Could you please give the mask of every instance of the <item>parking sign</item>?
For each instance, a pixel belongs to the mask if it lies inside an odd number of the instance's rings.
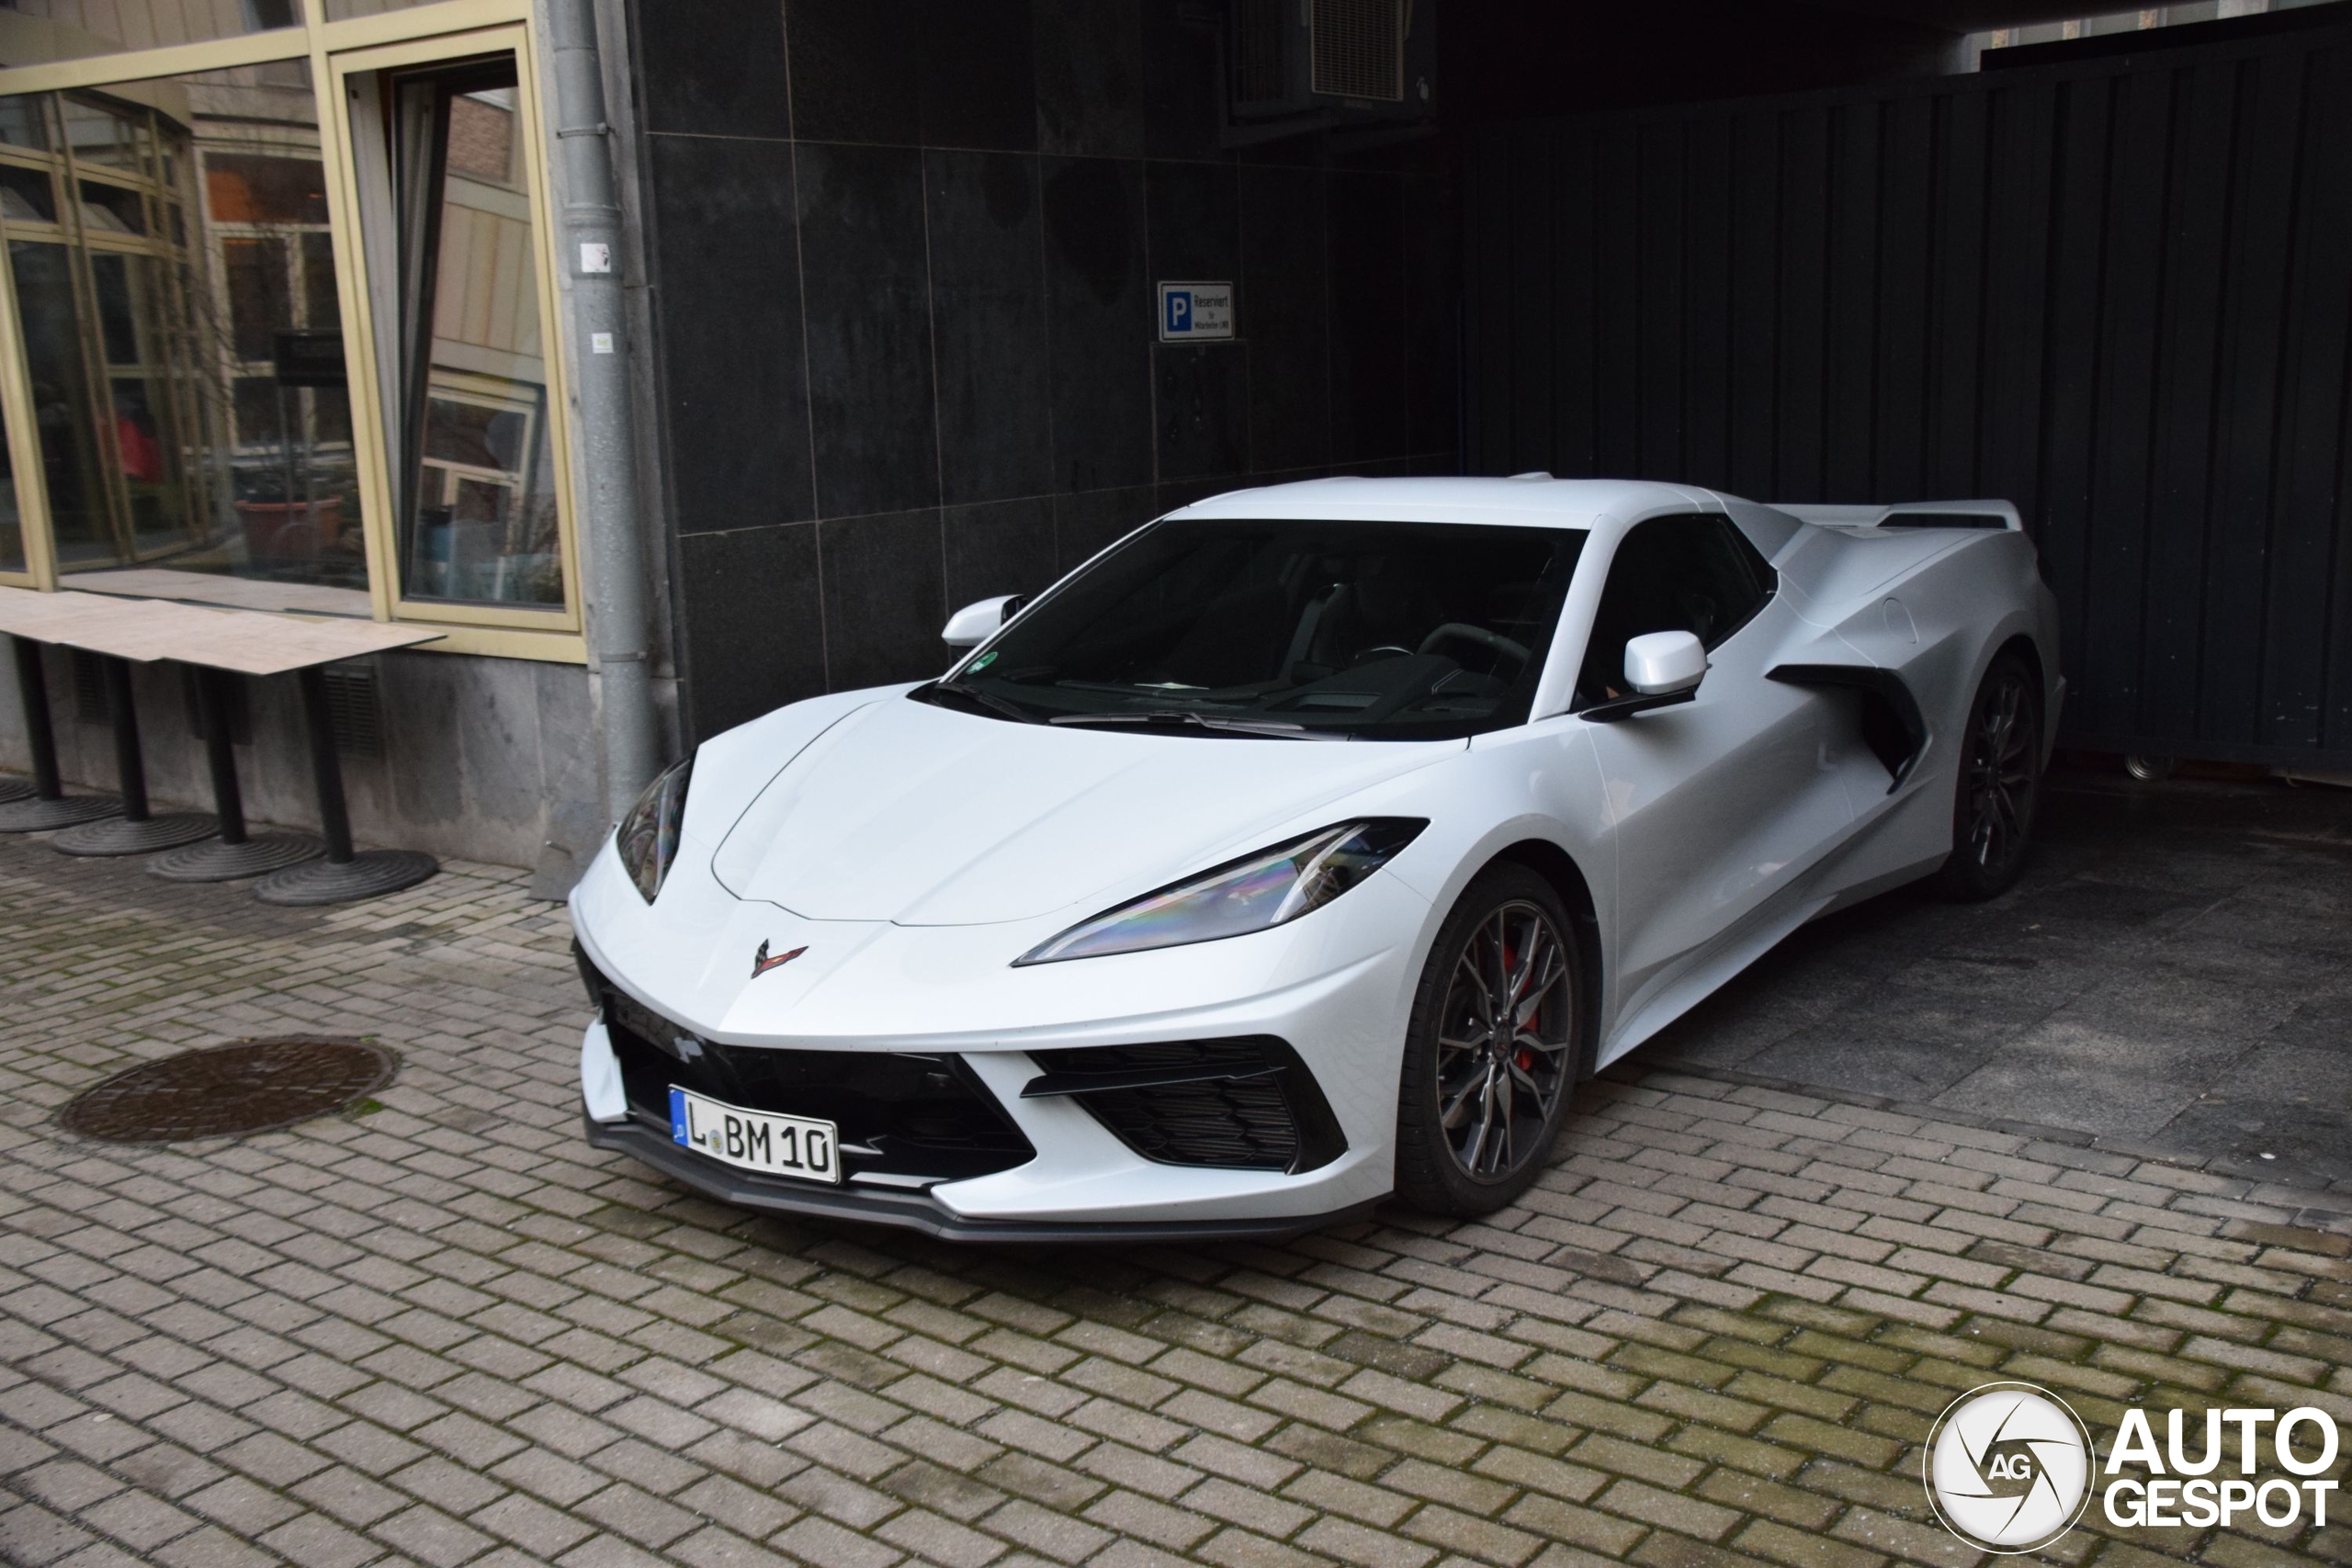
[[[1159,340],[1169,342],[1228,341],[1234,337],[1233,289],[1230,282],[1163,282],[1159,285]]]

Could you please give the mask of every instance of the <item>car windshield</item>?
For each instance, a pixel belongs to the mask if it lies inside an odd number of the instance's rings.
[[[1176,518],[1160,521],[1127,540],[1035,605],[954,679],[920,689],[917,697],[1003,718],[1231,738],[1451,739],[1525,721],[1584,533],[1575,529],[1460,524]]]

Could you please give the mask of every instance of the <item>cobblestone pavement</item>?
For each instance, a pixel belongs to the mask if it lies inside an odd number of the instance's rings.
[[[582,1012],[560,910],[526,898],[520,874],[461,866],[403,896],[334,913],[266,909],[234,888],[178,888],[13,840],[0,854],[0,1555],[18,1563],[461,1562],[899,1564],[1404,1568],[1941,1564],[1975,1561],[1926,1510],[1917,1444],[1954,1393],[2004,1376],[2056,1388],[2101,1432],[2129,1405],[2318,1404],[2352,1422],[2352,1243],[2341,1200],[2035,1137],[1665,1071],[1592,1088],[1552,1170],[1524,1204],[1475,1225],[1392,1216],[1275,1247],[1092,1252],[961,1250],[880,1233],[745,1218],[583,1146],[572,1083]],[[240,1142],[134,1149],[72,1140],[50,1118],[70,1093],[134,1062],[197,1044],[302,1032],[376,1037],[405,1058],[396,1082],[352,1114]],[[2096,1510],[2047,1555],[2069,1562],[2352,1561],[2347,1529],[2113,1530]]]

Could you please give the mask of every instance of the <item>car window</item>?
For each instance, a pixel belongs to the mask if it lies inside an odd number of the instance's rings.
[[[1635,636],[1664,630],[1690,630],[1710,651],[1745,625],[1770,597],[1776,579],[1770,566],[1727,518],[1710,513],[1656,517],[1635,525],[1622,538],[1609,570],[1577,682],[1579,706],[1626,694],[1622,661],[1626,642]]]
[[[945,688],[922,688],[918,699],[956,701],[960,692],[996,716],[1064,724],[1114,723],[1196,737],[1312,731],[1327,736],[1408,739],[1457,738],[1525,721],[1585,533],[1579,529],[1453,523],[1178,518],[1144,529],[1027,609]]]

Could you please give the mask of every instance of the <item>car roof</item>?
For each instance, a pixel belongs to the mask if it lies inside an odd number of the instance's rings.
[[[1602,515],[1626,518],[1666,508],[1720,505],[1720,499],[1705,490],[1645,480],[1577,479],[1559,479],[1542,475],[1521,478],[1339,478],[1302,481],[1223,493],[1180,509],[1170,515],[1194,518],[1263,518],[1382,521],[1422,521],[1588,529]]]

